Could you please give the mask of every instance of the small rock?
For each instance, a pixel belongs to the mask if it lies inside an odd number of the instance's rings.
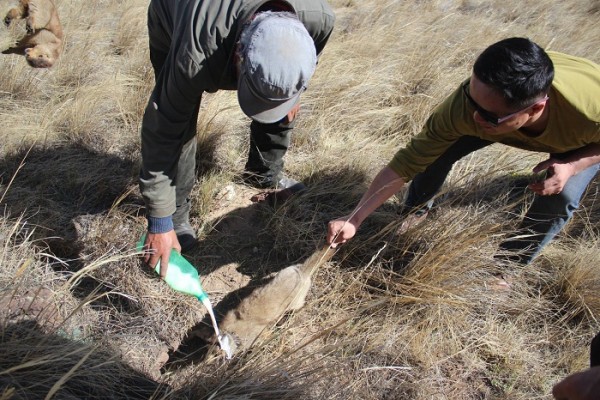
[[[230,201],[234,199],[236,195],[234,186],[230,184],[226,186],[219,192],[217,197],[220,199],[223,199],[227,201]]]

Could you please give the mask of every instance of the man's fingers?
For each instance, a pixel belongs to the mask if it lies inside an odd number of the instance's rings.
[[[159,260],[159,258],[158,256],[153,254],[153,255],[150,256],[147,261],[148,266],[152,269],[154,269]]]
[[[330,242],[330,247],[334,249],[337,248],[338,245],[343,244],[347,242],[347,240],[343,239],[345,240],[339,240],[335,242]]]
[[[168,256],[164,256],[161,258],[160,267],[160,277],[164,279],[166,277],[168,266]]]
[[[327,242],[331,245],[337,244],[339,242],[337,241],[336,240],[336,235],[334,234],[330,235],[328,235],[327,240]]]
[[[152,255],[152,250],[149,249],[149,246],[146,242],[142,247],[142,258],[144,262],[144,263],[148,264]]]
[[[287,121],[285,122],[290,123],[295,119],[295,118],[300,108],[300,104],[298,104],[292,108],[293,109],[289,111],[286,117]]]
[[[537,194],[542,195],[550,195],[561,194],[563,187],[556,181],[548,180],[544,180],[546,181],[535,183],[528,184],[528,188],[533,191]]]
[[[334,240],[339,232],[339,231],[338,227],[337,229],[334,222],[330,222],[328,225],[327,239],[326,239],[329,244],[333,244]]]
[[[331,243],[342,243],[344,240],[344,232],[340,229],[334,229],[336,230],[331,230],[328,236],[328,242]]]
[[[151,269],[155,269],[160,260],[160,267],[159,274],[161,278],[165,278],[167,272],[169,260],[169,256],[167,255],[160,257],[156,254],[152,254],[145,258],[145,262]]]
[[[544,185],[541,183],[538,183],[529,185],[528,184],[528,188],[538,195],[546,195],[545,190],[546,190]]]
[[[328,242],[332,244],[333,240],[337,234],[339,232],[330,224],[328,228],[327,239]]]

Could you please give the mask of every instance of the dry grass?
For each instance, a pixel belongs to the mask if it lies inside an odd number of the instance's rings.
[[[453,170],[438,201],[440,207],[421,229],[394,237],[401,194],[375,212],[353,241],[342,247],[333,260],[317,272],[306,306],[267,331],[250,350],[227,362],[185,335],[206,317],[204,308],[195,300],[173,292],[140,264],[132,248],[145,227],[143,204],[137,188],[140,122],[153,82],[146,42],[145,15],[147,2],[139,0],[56,0],[66,36],[66,48],[57,65],[49,70],[33,70],[17,55],[0,56],[0,207],[0,399],[17,398],[402,399],[550,399],[551,386],[565,374],[586,367],[589,341],[600,327],[599,246],[597,186],[592,187],[572,224],[529,269],[510,268],[516,280],[509,294],[490,290],[490,275],[503,270],[492,258],[498,243],[517,225],[531,196],[512,189],[543,156],[494,145],[460,162]],[[528,3],[486,0],[379,1],[331,0],[337,15],[337,27],[302,103],[302,112],[286,162],[289,174],[308,183],[310,190],[275,211],[247,201],[253,191],[236,183],[245,163],[248,142],[247,123],[231,91],[204,96],[199,123],[198,184],[194,187],[192,221],[203,239],[201,248],[190,257],[203,275],[219,283],[207,288],[220,313],[239,295],[272,273],[308,257],[324,237],[326,221],[349,212],[374,175],[421,126],[433,108],[468,75],[475,56],[487,45],[507,36],[528,36],[543,46],[600,61],[600,3],[596,0]],[[6,46],[18,32],[3,30],[0,45]]]

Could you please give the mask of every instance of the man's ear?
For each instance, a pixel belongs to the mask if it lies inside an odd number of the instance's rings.
[[[530,116],[537,115],[537,114],[542,112],[546,106],[548,101],[549,100],[546,100],[542,101],[533,105],[528,111],[528,113]]]
[[[239,77],[241,64],[242,60],[241,53],[241,44],[237,41],[233,54],[233,62],[236,74],[236,77]]]

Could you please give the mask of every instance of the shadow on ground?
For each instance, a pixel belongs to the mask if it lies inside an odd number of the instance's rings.
[[[33,321],[23,321],[1,327],[0,353],[4,356],[0,357],[0,386],[5,394],[10,393],[17,398],[42,398],[51,397],[65,399],[99,398],[110,399],[149,399],[162,397],[171,390],[166,386],[157,383],[119,361],[119,357],[105,347],[72,340],[56,334],[46,333]]]
[[[95,215],[104,213],[116,206],[138,209],[142,206],[140,197],[132,194],[137,184],[138,166],[131,160],[113,155],[103,154],[79,144],[54,144],[52,145],[36,145],[13,152],[0,160],[2,191],[1,203],[12,218],[22,216],[23,234],[33,234],[32,239],[42,242],[47,245],[53,254],[65,260],[78,258],[81,248],[77,244],[77,231],[74,222],[75,218],[82,215]]]

